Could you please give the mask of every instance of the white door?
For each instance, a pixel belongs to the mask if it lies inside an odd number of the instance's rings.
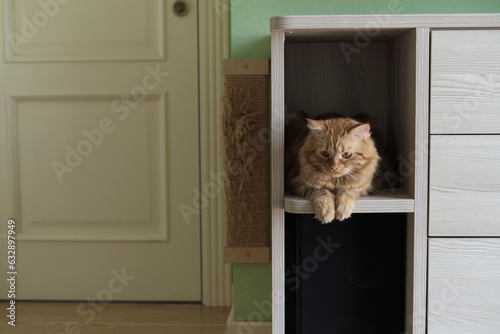
[[[1,271],[8,272],[6,236],[9,217],[16,221],[16,299],[53,300],[93,300],[201,301],[200,247],[200,224],[196,213],[184,217],[179,208],[196,202],[194,189],[199,187],[197,50],[197,1],[186,0],[190,11],[182,18],[173,12],[173,0],[4,0],[2,4],[2,33],[0,75],[0,194]],[[0,284],[0,296],[6,296],[5,285]]]

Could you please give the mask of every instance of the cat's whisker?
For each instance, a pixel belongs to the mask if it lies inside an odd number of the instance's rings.
[[[348,172],[346,175],[351,177],[356,180],[358,180],[358,177],[353,174],[353,172]]]

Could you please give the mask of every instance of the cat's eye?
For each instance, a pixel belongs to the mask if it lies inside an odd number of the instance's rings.
[[[321,156],[325,157],[329,157],[329,155],[328,151],[322,150],[324,151],[320,151]]]
[[[347,159],[351,157],[352,155],[352,153],[348,152],[344,152],[343,154],[342,152],[342,157],[345,159]]]

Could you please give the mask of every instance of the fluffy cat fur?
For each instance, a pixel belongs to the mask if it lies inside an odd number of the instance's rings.
[[[298,196],[307,197],[314,205],[315,218],[324,223],[328,223],[335,219],[342,220],[349,218],[357,199],[373,190],[377,181],[376,174],[381,159],[371,135],[372,120],[362,115],[354,119],[332,114],[323,115],[314,120],[308,117],[305,112],[299,112],[290,122],[287,126],[286,137],[286,152],[287,182],[288,190]]]

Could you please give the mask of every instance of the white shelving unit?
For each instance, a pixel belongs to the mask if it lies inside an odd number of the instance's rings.
[[[362,111],[375,116],[388,148],[395,152],[401,167],[400,173],[403,178],[402,187],[396,191],[384,191],[377,195],[364,197],[358,200],[353,213],[406,213],[407,220],[406,255],[406,333],[423,334],[427,332],[427,292],[429,148],[429,125],[431,45],[431,35],[434,30],[478,29],[494,29],[500,27],[500,14],[477,14],[473,15],[388,15],[336,16],[291,16],[275,17],[271,18],[272,150],[272,212],[273,312],[273,334],[284,334],[285,305],[283,301],[285,288],[284,251],[285,212],[297,214],[313,213],[312,204],[307,200],[284,193],[284,130],[286,117],[297,110],[304,110],[312,115],[334,111],[351,114]]]

